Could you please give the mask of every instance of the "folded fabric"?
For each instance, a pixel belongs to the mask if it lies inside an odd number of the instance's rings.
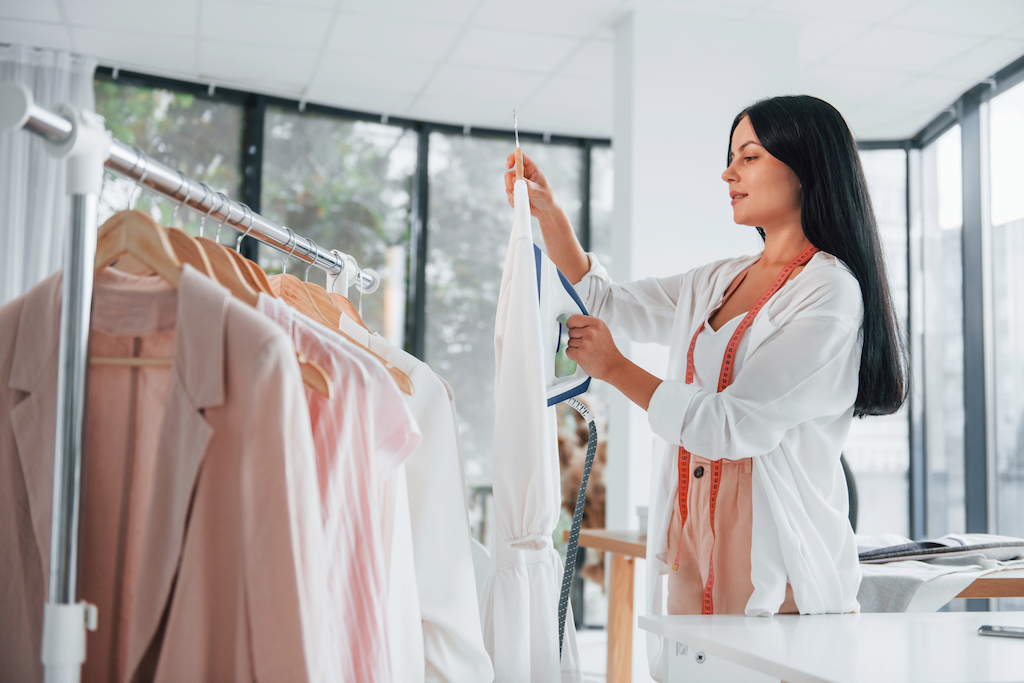
[[[872,547],[872,537],[858,537],[857,541],[860,563],[884,563],[907,559],[922,560],[945,557],[979,555],[991,560],[1003,561],[1024,558],[1024,539],[990,534],[950,534],[934,540],[913,541],[897,536],[888,534],[875,539],[884,540],[885,545]]]
[[[936,611],[958,595],[980,577],[995,571],[1020,567],[1024,567],[1024,560],[1002,561],[989,559],[979,554],[965,555],[961,554],[927,561],[910,560],[894,561],[883,564],[861,564],[862,578],[858,596],[862,612],[927,612]]]

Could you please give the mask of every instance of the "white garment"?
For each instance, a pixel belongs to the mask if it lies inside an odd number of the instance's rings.
[[[693,356],[695,374],[693,383],[708,391],[717,391],[717,387],[720,380],[723,361],[727,346],[745,314],[740,314],[724,324],[718,331],[714,331],[708,321],[696,341]],[[733,374],[738,373],[742,365],[742,359],[748,346],[748,336],[744,334],[737,348],[736,358],[733,364]]]
[[[423,683],[425,678],[422,616],[420,608],[420,597],[416,580],[412,525],[408,496],[406,464],[404,464],[382,485],[380,498],[382,543],[386,576],[388,641],[392,679],[397,683]]]
[[[566,618],[562,660],[559,656],[557,605],[562,575],[562,562],[551,541],[559,514],[561,492],[554,407],[547,407],[537,275],[531,231],[528,191],[523,179],[514,184],[514,222],[502,278],[495,327],[496,376],[495,381],[496,415],[492,455],[494,508],[498,541],[492,557],[492,575],[484,590],[483,619],[485,642],[493,659],[496,682],[582,681],[571,610]]]
[[[743,364],[732,385],[722,392],[685,384],[686,356],[694,331],[720,301],[734,278],[760,256],[723,260],[674,276],[615,285],[591,253],[591,268],[576,287],[591,313],[605,321],[614,332],[639,342],[657,342],[671,347],[666,378],[652,396],[648,412],[651,429],[667,443],[661,461],[653,464],[648,530],[648,613],[661,614],[662,575],[668,568],[655,559],[667,549],[667,534],[677,490],[677,457],[679,445],[706,458],[739,459],[753,456],[751,577],[754,589],[745,611],[748,616],[775,615],[784,600],[787,580],[792,585],[795,603],[803,614],[850,612],[859,608],[856,598],[860,577],[856,547],[848,516],[847,488],[839,457],[849,430],[858,389],[863,306],[858,283],[845,264],[827,253],[818,251],[800,274],[785,284],[760,311],[745,335],[747,348],[737,359]],[[647,638],[652,675],[661,671],[661,641]]]
[[[0,306],[12,300],[61,267],[65,236],[70,222],[70,198],[66,193],[65,162],[48,154],[41,139],[25,131],[0,131],[0,218]],[[95,111],[94,86],[95,58],[21,45],[0,45],[0,81],[15,81],[29,88],[37,105],[53,110],[57,104],[67,102],[89,112]]]
[[[414,555],[414,581],[418,590],[419,610],[422,621],[421,663],[427,681],[491,682],[495,675],[483,640],[470,543],[470,530],[460,449],[453,400],[444,382],[423,362],[395,346],[379,335],[372,335],[342,314],[341,328],[356,341],[384,358],[407,374],[414,385],[414,394],[402,396],[420,428],[422,439],[406,461],[407,503],[411,520],[411,538]]]

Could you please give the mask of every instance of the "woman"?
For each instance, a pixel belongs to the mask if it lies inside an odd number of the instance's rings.
[[[610,383],[648,413],[651,429],[670,445],[652,487],[647,557],[661,560],[649,562],[648,595],[651,612],[661,612],[659,573],[668,575],[668,611],[673,614],[730,613],[750,615],[844,613],[858,610],[859,570],[840,455],[853,417],[894,413],[905,399],[905,363],[874,217],[854,140],[842,116],[828,103],[806,95],[764,99],[740,113],[733,122],[724,180],[728,185],[735,223],[757,227],[764,240],[763,253],[718,261],[680,275],[615,285],[595,258],[583,251],[542,172],[524,158],[532,214],[539,219],[549,257],[576,286],[593,317],[571,317],[567,355],[592,376]],[[662,380],[630,362],[616,348],[610,329],[635,341],[661,343],[671,347],[667,376]],[[513,178],[506,174],[510,202]]]

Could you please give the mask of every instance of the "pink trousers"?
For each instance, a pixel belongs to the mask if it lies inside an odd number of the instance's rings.
[[[711,590],[715,614],[742,614],[753,591],[751,572],[752,506],[751,500],[752,460],[748,458],[736,461],[722,460],[721,480],[716,502],[714,536],[710,524],[711,461],[692,454],[690,460],[688,503],[688,518],[683,529],[677,499],[673,501],[674,511],[669,530],[667,553],[660,558],[669,566],[668,589],[668,614],[702,614],[702,594],[707,581],[713,545],[715,580]],[[779,614],[798,613],[790,587],[787,583],[786,597]],[[678,569],[671,569],[678,560]]]

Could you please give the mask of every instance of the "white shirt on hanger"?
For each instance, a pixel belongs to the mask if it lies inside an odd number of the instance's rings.
[[[421,432],[421,442],[405,462],[408,491],[406,505],[410,513],[413,560],[408,564],[415,569],[414,583],[418,590],[419,610],[422,621],[421,670],[425,668],[425,681],[491,682],[494,678],[494,671],[483,641],[470,544],[470,528],[465,496],[465,484],[457,427],[453,412],[453,403],[444,381],[423,362],[376,334],[371,335],[342,313],[340,327],[345,333],[407,374],[414,385],[414,395],[402,395]]]
[[[496,539],[492,547],[492,574],[484,589],[483,619],[485,641],[493,657],[496,683],[521,682],[582,681],[571,607],[566,618],[562,655],[559,659],[558,604],[563,568],[552,538],[562,504],[554,406],[548,408],[544,372],[545,363],[534,250],[531,232],[528,191],[524,180],[514,184],[514,222],[502,278],[495,328],[496,378],[495,384],[496,414],[492,460]]]

